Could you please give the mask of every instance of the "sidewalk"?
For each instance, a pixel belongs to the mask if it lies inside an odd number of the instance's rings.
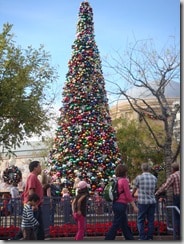
[[[155,235],[153,241],[173,241],[171,240],[175,241],[173,239],[173,235],[160,235],[162,236],[157,235],[156,237]],[[85,236],[83,241],[104,241],[104,236]],[[48,241],[46,240],[51,241],[49,240],[56,241],[75,241],[74,238],[75,237],[59,237],[57,238],[47,238],[44,240]],[[115,240],[116,241],[125,241],[124,237],[122,236],[117,236]],[[138,242],[138,236],[133,236],[135,237],[135,241],[137,240]]]

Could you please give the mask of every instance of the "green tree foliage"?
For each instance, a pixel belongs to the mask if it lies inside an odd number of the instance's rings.
[[[163,151],[158,148],[154,140],[151,136],[149,131],[145,125],[139,123],[135,120],[128,120],[125,118],[120,118],[113,121],[113,125],[117,128],[116,134],[118,146],[124,162],[128,165],[128,171],[130,180],[133,180],[137,175],[141,173],[140,165],[144,162],[149,162],[149,160],[152,165],[154,175],[155,173],[159,178],[160,174],[164,177],[162,170],[157,170],[159,171],[154,170],[157,165],[163,165]],[[160,134],[161,137],[163,134],[161,126],[154,124],[154,130],[156,134]]]
[[[48,122],[51,115],[49,111],[55,98],[55,92],[52,90],[54,82],[58,79],[55,68],[51,67],[49,63],[50,56],[44,49],[42,45],[36,50],[30,46],[25,50],[21,49],[21,47],[17,47],[13,39],[14,35],[11,33],[12,25],[6,23],[3,27],[2,33],[0,33],[0,128],[1,132],[0,139],[0,144],[1,148],[5,148],[11,151],[12,148],[15,148],[25,141],[26,137],[30,137],[34,134],[39,135],[44,131],[48,129]]]

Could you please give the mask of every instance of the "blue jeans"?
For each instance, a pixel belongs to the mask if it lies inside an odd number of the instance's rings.
[[[153,239],[154,227],[154,216],[155,212],[156,204],[138,204],[138,210],[139,208],[137,219],[137,225],[139,233],[139,238],[142,240],[148,240]],[[145,230],[145,219],[147,219],[148,225],[148,230],[146,234]]]
[[[45,238],[44,228],[42,214],[42,209],[40,205],[37,210],[34,211],[34,217],[38,220],[39,224],[37,234],[37,240],[44,240]]]
[[[174,231],[175,235],[174,239],[180,239],[180,225],[181,227],[180,222],[180,215],[175,209],[174,211]],[[179,208],[180,211],[180,195],[174,195],[173,198],[173,205]]]
[[[115,240],[116,235],[119,228],[121,228],[121,229],[126,240],[134,240],[134,238],[130,228],[128,225],[127,208],[127,204],[120,203],[118,202],[114,202],[112,206],[112,209],[114,213],[114,217],[112,225],[105,237],[105,240]]]

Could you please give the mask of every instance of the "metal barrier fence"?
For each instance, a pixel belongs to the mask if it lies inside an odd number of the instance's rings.
[[[172,232],[173,234],[173,239],[176,240],[177,236],[176,230],[174,225],[175,221],[175,219],[176,215],[175,215],[177,212],[180,217],[180,209],[178,207],[174,206],[166,206],[167,215],[166,213],[166,215],[167,219],[166,217],[167,223],[167,230]]]
[[[72,216],[71,205],[72,197],[64,199],[60,197],[45,197],[42,207],[43,214],[43,218],[45,233],[47,237],[61,237],[74,236],[76,232],[77,228],[76,224]],[[87,223],[86,236],[96,236],[105,235],[111,225],[113,219],[112,204],[106,201],[102,198],[98,199],[98,201],[92,198],[89,198],[87,206]],[[3,240],[8,239],[12,237],[17,233],[20,228],[21,222],[21,218],[22,210],[23,206],[20,199],[16,199],[12,200],[5,204],[3,203],[4,199],[1,199],[0,206],[1,206],[0,223],[0,239]],[[164,200],[157,203],[155,215],[155,235],[163,235],[167,234],[166,208]],[[128,205],[128,211],[127,209],[129,225],[132,230],[133,234],[138,234],[137,226],[136,222],[137,216],[133,211],[131,205]],[[122,235],[121,230],[117,234]],[[145,229],[146,227],[146,221],[145,223]]]

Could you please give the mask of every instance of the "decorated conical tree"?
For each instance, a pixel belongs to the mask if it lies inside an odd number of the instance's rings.
[[[88,2],[84,1],[80,6],[78,18],[76,38],[72,47],[73,51],[72,56],[68,63],[68,72],[66,75],[66,82],[63,89],[63,104],[60,110],[60,116],[58,120],[58,127],[55,138],[54,147],[49,156],[49,164],[56,177],[60,177],[67,186],[72,189],[73,184],[76,177],[86,180],[91,185],[91,194],[98,188],[105,184],[114,173],[114,169],[120,158],[114,130],[112,126],[111,119],[109,112],[108,102],[102,70],[100,56],[94,37],[93,11]]]

